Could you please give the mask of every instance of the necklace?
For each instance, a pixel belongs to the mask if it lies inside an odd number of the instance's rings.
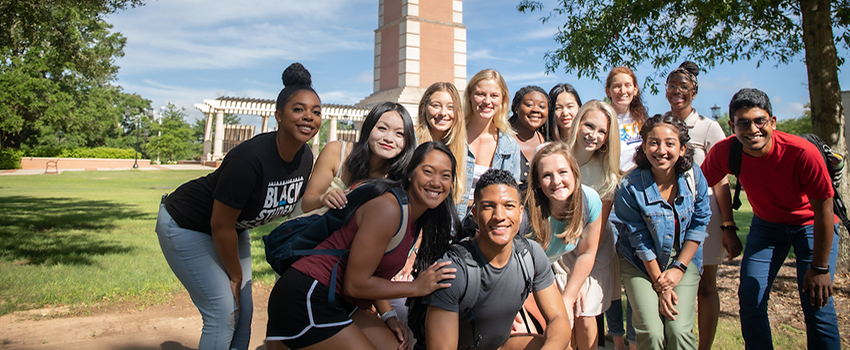
[[[518,132],[516,135],[517,140],[523,143],[526,143],[534,139],[539,142],[542,143],[542,139],[541,141],[542,136],[539,132],[535,131],[534,132],[531,137],[525,138],[523,138]]]

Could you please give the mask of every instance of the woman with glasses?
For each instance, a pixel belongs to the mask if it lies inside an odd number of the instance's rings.
[[[736,227],[733,216],[723,217],[721,213],[731,213],[731,210],[720,210],[731,206],[728,182],[725,177],[712,188],[708,188],[709,202],[712,214],[710,221],[706,229],[708,236],[704,242],[703,255],[704,272],[700,281],[698,293],[699,349],[711,349],[714,338],[719,314],[719,299],[716,278],[717,267],[727,255],[722,241],[724,237],[723,229],[734,231]],[[697,94],[699,68],[694,62],[686,61],[668,75],[666,82],[666,97],[671,107],[671,113],[687,124],[691,138],[689,143],[694,150],[694,163],[701,166],[706,155],[715,143],[727,137],[717,121],[698,114],[692,103]]]

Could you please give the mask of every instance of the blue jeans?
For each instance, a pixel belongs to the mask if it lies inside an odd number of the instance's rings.
[[[819,308],[810,305],[810,293],[801,291],[804,276],[811,264],[813,252],[813,225],[800,226],[767,222],[754,215],[752,221],[745,248],[741,268],[740,286],[738,291],[742,332],[747,349],[773,349],[772,339],[767,310],[770,290],[780,268],[784,262],[792,245],[796,256],[798,292],[806,321],[808,349],[839,349],[841,344],[834,301],[831,296],[826,306]],[[837,223],[834,228],[832,245],[829,258],[830,274],[834,280],[839,240]]]
[[[166,260],[177,277],[185,287],[202,316],[203,327],[198,349],[235,349],[248,350],[253,309],[250,246],[250,237],[246,229],[238,233],[238,251],[243,273],[243,282],[240,298],[240,308],[237,309],[230,286],[230,280],[218,256],[210,234],[182,228],[170,216],[164,206],[160,205],[156,228],[157,235]]]

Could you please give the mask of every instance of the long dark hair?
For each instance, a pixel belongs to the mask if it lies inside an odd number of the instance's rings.
[[[689,144],[690,138],[687,126],[684,121],[673,115],[672,112],[668,112],[663,115],[657,114],[647,120],[642,126],[640,130],[640,134],[642,141],[640,148],[634,155],[634,160],[637,166],[641,169],[648,169],[652,167],[651,163],[648,159],[644,151],[646,145],[648,133],[657,126],[666,125],[677,132],[680,144],[685,147],[685,151],[680,155],[674,167],[675,173],[680,174],[684,173],[692,168],[694,160],[694,148]]]
[[[420,272],[425,270],[445,254],[450,244],[457,240],[453,238],[453,232],[463,232],[458,217],[452,194],[451,192],[442,203],[435,208],[426,210],[416,221],[417,232],[422,231],[420,247],[413,268],[415,277]],[[444,143],[436,141],[430,141],[419,145],[413,153],[412,158],[407,167],[406,174],[401,181],[403,189],[408,190],[410,185],[410,178],[412,178],[417,167],[431,151],[440,151],[447,155],[451,161],[451,170],[453,178],[457,175],[457,162],[450,150]]]
[[[368,140],[373,128],[383,114],[387,112],[395,111],[402,117],[404,132],[404,146],[400,154],[388,161],[388,167],[387,178],[393,180],[402,180],[405,176],[405,169],[411,159],[416,143],[415,136],[415,132],[412,120],[406,109],[401,104],[390,102],[384,102],[374,106],[365,119],[360,134],[359,140],[354,145],[350,154],[345,160],[344,165],[349,175],[346,184],[352,184],[360,180],[369,178],[370,168],[369,168],[372,152],[368,144]]]
[[[550,90],[549,95],[550,104],[549,105],[549,115],[548,122],[550,126],[550,131],[549,135],[546,135],[548,141],[561,141],[567,135],[560,135],[560,131],[555,120],[555,107],[557,99],[562,93],[568,93],[573,95],[580,109],[582,105],[580,97],[576,89],[570,83],[562,83],[556,85]]]

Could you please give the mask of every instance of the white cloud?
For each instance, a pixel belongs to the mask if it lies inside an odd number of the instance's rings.
[[[373,70],[367,70],[362,72],[356,77],[356,81],[358,82],[365,83],[373,83],[374,79],[373,78]]]
[[[795,102],[787,103],[788,104],[781,105],[782,115],[781,114],[782,119],[789,118],[796,118],[802,116],[805,109],[804,103]],[[777,111],[774,111],[774,114],[778,114]],[[780,102],[775,104],[780,105]]]
[[[269,60],[304,60],[336,52],[372,50],[374,24],[364,20],[373,12],[377,12],[377,5],[358,1],[354,3],[339,0],[291,1],[261,1],[241,2],[221,1],[174,0],[150,3],[143,7],[120,12],[106,19],[127,38],[126,56],[117,61],[124,72],[134,73],[167,69],[205,69],[242,68],[260,65]]]

